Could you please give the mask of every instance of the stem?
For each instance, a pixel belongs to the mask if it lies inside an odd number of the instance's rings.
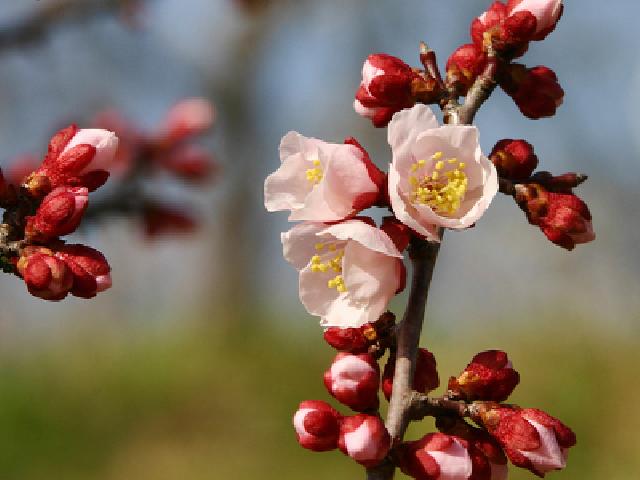
[[[397,330],[397,346],[393,388],[386,424],[394,444],[401,442],[410,421],[410,413],[413,401],[412,381],[414,374],[419,341],[423,323],[428,293],[440,245],[439,243],[431,243],[415,237],[408,249],[413,266],[413,276],[411,290],[407,307],[404,317]],[[385,462],[379,466],[368,470],[367,480],[381,480],[393,478],[395,467],[391,462]]]
[[[133,8],[137,0],[51,0],[40,5],[30,14],[12,24],[0,26],[0,50],[29,45],[44,38],[55,26],[71,18],[77,21],[81,21],[86,18],[97,13],[120,9]]]
[[[392,393],[386,424],[395,446],[401,442],[410,421],[422,413],[428,414],[435,411],[460,412],[467,407],[459,403],[444,398],[430,400],[416,395],[412,388],[412,380],[414,375],[419,342],[430,285],[440,245],[414,238],[409,251],[414,266],[411,292],[403,321],[398,325],[397,336],[397,351]],[[445,114],[445,123],[452,125],[470,125],[479,109],[496,88],[499,57],[490,49],[486,68],[476,80],[470,89],[463,105],[458,104],[457,100],[451,99],[442,107]],[[367,470],[367,480],[390,480],[394,477],[395,465],[389,457],[379,465]]]

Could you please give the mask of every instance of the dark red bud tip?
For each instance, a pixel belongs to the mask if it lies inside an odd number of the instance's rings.
[[[478,400],[502,402],[508,398],[519,382],[519,374],[514,369],[505,352],[494,350],[490,350],[476,355],[459,377],[450,379],[448,387],[450,392],[461,398],[470,401]]]
[[[433,354],[425,349],[421,348],[418,352],[414,377],[412,386],[415,391],[422,393],[427,393],[438,388],[440,382],[437,367],[436,360]],[[384,369],[382,383],[382,389],[386,399],[390,400],[393,389],[393,383],[395,368],[395,356],[391,355]]]
[[[447,85],[454,88],[459,95],[466,95],[469,89],[485,68],[487,61],[486,54],[473,43],[458,47],[449,58],[446,65],[447,79]]]
[[[553,116],[558,108],[563,102],[564,92],[558,81],[556,74],[546,66],[539,66],[529,69],[523,65],[514,63],[508,66],[500,80],[500,85],[506,93],[510,95],[522,113],[528,118],[535,119]]]
[[[302,447],[310,450],[319,452],[332,450],[337,448],[339,433],[339,424],[341,417],[337,411],[336,411],[326,403],[321,401],[305,401],[300,404],[293,418],[293,423],[298,441]]]
[[[533,146],[525,140],[504,139],[499,141],[494,147],[489,157],[494,164],[500,177],[515,181],[527,179],[533,172],[538,164],[538,159],[535,154]]]

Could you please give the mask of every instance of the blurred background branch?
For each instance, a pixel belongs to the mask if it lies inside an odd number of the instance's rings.
[[[66,22],[80,22],[94,15],[105,13],[115,13],[123,16],[123,18],[131,20],[136,11],[145,0],[43,0],[33,2],[33,10],[17,19],[0,24],[0,51],[7,49],[29,45],[41,41],[55,28]]]

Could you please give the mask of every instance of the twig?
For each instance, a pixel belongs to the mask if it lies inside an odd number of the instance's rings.
[[[129,8],[144,0],[50,0],[41,4],[30,14],[10,25],[0,26],[0,50],[29,45],[44,38],[55,26],[71,19],[79,21],[98,13]]]
[[[431,243],[415,238],[410,247],[410,256],[414,266],[411,292],[403,321],[398,325],[397,336],[398,343],[392,393],[386,424],[395,446],[401,442],[409,423],[415,415],[443,412],[450,414],[454,412],[463,413],[465,417],[473,413],[466,404],[445,398],[435,399],[419,396],[412,390],[412,381],[415,370],[419,341],[423,323],[428,292],[440,245],[439,243]],[[460,106],[456,99],[451,99],[442,107],[445,114],[445,123],[453,125],[466,125],[471,124],[479,108],[491,95],[497,84],[496,78],[499,59],[494,52],[490,50],[486,68],[476,80],[470,89],[464,103]],[[389,456],[379,465],[367,470],[367,480],[390,480],[394,477],[395,465]]]

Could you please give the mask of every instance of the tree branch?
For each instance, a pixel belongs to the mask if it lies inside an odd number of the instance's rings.
[[[387,417],[386,426],[395,444],[401,442],[410,420],[410,413],[413,401],[412,381],[414,374],[420,336],[423,323],[428,293],[440,245],[439,243],[431,243],[415,237],[409,248],[409,252],[413,265],[413,279],[407,308],[402,322],[398,325],[396,358],[392,396]],[[368,480],[380,480],[393,478],[395,466],[388,460],[377,467],[368,470]]]
[[[39,5],[33,12],[12,24],[0,26],[0,50],[29,45],[46,37],[50,30],[59,24],[71,19],[79,21],[98,13],[133,8],[143,0],[50,0]]]
[[[414,375],[419,342],[429,289],[440,245],[439,243],[430,243],[415,237],[409,251],[414,266],[412,285],[407,308],[402,322],[398,326],[396,360],[392,395],[387,416],[386,426],[395,446],[401,442],[410,421],[434,414],[456,414],[463,417],[473,415],[473,405],[445,398],[433,399],[418,394],[412,390],[412,380]],[[471,87],[462,106],[453,97],[442,106],[445,116],[445,123],[452,125],[471,125],[478,110],[496,88],[499,59],[495,52],[490,49],[486,68]],[[379,465],[367,470],[367,480],[390,480],[394,477],[395,465],[390,456]]]

